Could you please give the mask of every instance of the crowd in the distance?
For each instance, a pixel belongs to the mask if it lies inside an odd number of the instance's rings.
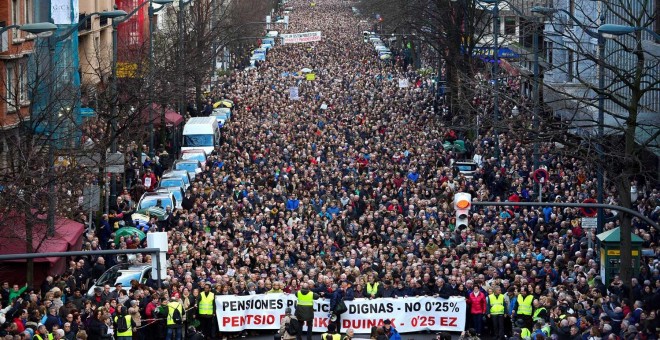
[[[185,322],[193,324],[199,309],[199,293],[207,284],[216,295],[241,295],[298,291],[303,284],[326,299],[345,281],[353,297],[462,296],[468,300],[468,324],[475,336],[493,332],[489,302],[481,300],[497,290],[506,295],[506,334],[521,337],[520,329],[528,328],[536,340],[556,336],[560,339],[657,340],[660,304],[646,303],[646,299],[660,293],[660,266],[655,256],[642,257],[640,271],[631,282],[601,282],[598,248],[587,246],[594,235],[581,228],[578,208],[473,207],[468,228],[456,228],[452,202],[455,192],[470,192],[475,200],[488,201],[534,201],[540,194],[532,177],[532,148],[505,131],[494,137],[492,130],[481,131],[477,139],[468,137],[467,129],[455,128],[433,109],[433,89],[429,78],[419,76],[410,65],[378,59],[372,45],[362,40],[363,29],[345,1],[318,0],[312,8],[307,1],[291,1],[289,32],[322,31],[323,42],[275,46],[257,69],[233,71],[216,89],[212,96],[234,100],[233,116],[223,129],[221,142],[185,194],[182,209],[168,209],[166,221],[154,222],[150,229],[169,232],[168,272],[162,290],[152,281],[110,291],[109,285],[88,299],[85,289],[117,260],[92,256],[73,260],[65,274],[25,291],[16,284],[1,289],[6,321],[4,331],[21,339],[30,339],[39,328],[65,339],[96,339],[115,326],[115,315],[131,315],[136,327],[133,339],[164,339],[167,319],[158,310],[175,300],[183,304]],[[541,194],[543,201],[576,202],[596,196],[596,171],[582,160],[561,156],[552,145],[541,145],[541,161],[550,174]],[[115,244],[112,234],[120,222],[131,225],[130,211],[145,189],[135,177],[99,225],[96,235],[86,235],[85,249],[137,248],[145,245],[137,238]],[[640,182],[636,209],[657,222],[660,212],[659,189]],[[533,296],[535,311],[546,308],[528,324],[510,322],[519,293]],[[654,253],[658,252],[658,231],[636,220],[633,230]],[[456,171],[451,162],[468,158],[480,166],[470,179]],[[444,141],[465,140],[466,153],[443,149]],[[304,68],[312,69],[317,79],[309,82],[292,74]],[[474,103],[487,109],[492,107],[488,88]],[[617,227],[620,221],[608,210],[606,230]],[[300,100],[289,99],[289,87],[299,86]],[[607,201],[617,203],[616,191],[607,189]],[[520,115],[511,124],[523,124],[530,118]],[[496,159],[494,138],[499,138],[500,158]],[[220,337],[237,336],[214,331],[206,336]],[[409,87],[398,87],[399,78],[409,79]],[[138,256],[138,262],[151,263],[150,257]],[[516,86],[504,90],[516,97]],[[158,160],[144,165],[156,168]],[[141,159],[137,151],[128,156]]]

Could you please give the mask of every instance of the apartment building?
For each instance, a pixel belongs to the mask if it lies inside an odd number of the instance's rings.
[[[29,114],[28,81],[27,67],[29,55],[33,53],[36,36],[16,29],[12,29],[2,34],[0,50],[0,160],[8,150],[8,139],[17,137],[17,127],[20,121],[27,118]],[[0,26],[5,27],[11,25],[20,25],[34,22],[33,0],[0,0]]]

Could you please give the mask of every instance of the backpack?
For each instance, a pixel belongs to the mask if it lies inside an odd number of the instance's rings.
[[[299,322],[296,318],[290,318],[289,322],[285,325],[285,331],[290,335],[297,335],[300,327]]]
[[[182,316],[178,308],[174,308],[173,314],[172,315],[172,319],[175,324],[179,325],[183,324]]]
[[[121,333],[126,332],[129,330],[129,326],[127,322],[125,314],[121,316],[119,316],[117,320],[117,329],[118,333]]]

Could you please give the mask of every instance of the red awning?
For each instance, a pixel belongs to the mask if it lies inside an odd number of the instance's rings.
[[[175,111],[169,108],[165,108],[165,123],[168,127],[180,125],[184,120],[182,116]],[[162,110],[160,105],[155,103],[151,105],[153,109],[152,118],[153,124],[156,126],[160,126],[161,122],[161,118]],[[150,123],[150,109],[146,108],[142,110],[141,115],[144,123]]]
[[[35,253],[76,251],[81,249],[82,237],[85,230],[84,225],[75,221],[57,217],[55,223],[55,235],[51,238],[45,238],[47,229],[45,215],[38,215],[34,223],[32,232],[33,238],[32,245]],[[0,235],[0,254],[5,255],[27,253],[26,230],[25,218],[22,214],[14,213],[0,215],[2,223],[12,228],[5,227]],[[59,275],[66,269],[66,258],[49,257],[34,259],[35,265],[35,282],[47,275]],[[0,268],[0,275],[11,278],[13,282],[25,281],[25,267],[26,259],[20,260],[4,261]],[[37,263],[41,264],[37,270]]]

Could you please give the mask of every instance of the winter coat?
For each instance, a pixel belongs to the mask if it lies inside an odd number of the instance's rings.
[[[300,306],[299,304],[296,308],[295,312],[295,316],[300,322],[304,321],[311,320],[310,321],[314,319],[314,307],[312,306]],[[306,289],[302,289],[299,291],[303,294],[306,294],[310,292],[310,290]],[[314,293],[313,294],[313,299],[316,300],[319,298],[318,294]],[[298,292],[296,292],[295,296],[297,297],[298,296]]]
[[[467,298],[467,302],[470,306],[470,314],[485,314],[487,308],[486,297],[484,293],[477,289],[478,294],[476,295],[472,292],[470,292]]]
[[[289,320],[295,319],[295,316],[287,315],[282,320],[280,326],[279,334],[280,334],[282,340],[292,340],[296,339],[296,335],[290,335],[286,330],[286,325],[291,321]]]

